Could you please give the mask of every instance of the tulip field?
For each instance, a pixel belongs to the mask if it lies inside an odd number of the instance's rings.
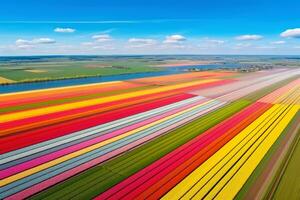
[[[214,71],[192,72],[154,77],[35,90],[11,93],[0,93],[0,199],[146,199],[163,199],[167,200],[184,199],[252,199],[279,196],[278,192],[287,192],[290,184],[284,174],[293,174],[293,164],[298,147],[297,145],[300,103],[300,69],[281,69],[243,73],[224,71]],[[300,184],[299,180],[295,180],[293,184]]]

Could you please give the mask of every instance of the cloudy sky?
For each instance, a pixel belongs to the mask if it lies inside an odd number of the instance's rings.
[[[295,0],[208,0],[187,0],[183,1],[165,0],[153,0],[149,1],[133,0],[47,0],[40,1],[31,0],[5,0],[1,2],[0,27],[0,55],[34,55],[57,54],[183,54],[289,54],[300,55],[300,0]]]

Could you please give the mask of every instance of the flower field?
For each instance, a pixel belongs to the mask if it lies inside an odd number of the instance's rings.
[[[255,185],[249,182],[263,176],[257,168],[262,168],[274,158],[271,151],[275,151],[288,129],[295,120],[300,108],[300,69],[277,69],[246,74],[216,71],[187,73],[163,76],[93,84],[12,93],[0,94],[0,178],[0,199],[7,199],[119,199],[232,199],[247,196],[247,191],[251,191]],[[268,185],[271,189],[274,176]]]

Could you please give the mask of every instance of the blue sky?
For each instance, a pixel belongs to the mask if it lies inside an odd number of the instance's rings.
[[[0,55],[67,54],[208,54],[300,54],[300,1],[294,0],[246,0],[187,0],[183,1],[159,0],[146,1],[130,0],[45,0],[41,1],[31,0],[3,0],[1,4],[0,25]]]

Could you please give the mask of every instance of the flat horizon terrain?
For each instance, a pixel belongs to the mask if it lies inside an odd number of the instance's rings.
[[[153,56],[151,56],[26,56],[4,57],[0,57],[0,84],[3,85],[19,83],[44,82],[45,81],[62,80],[86,78],[114,76],[125,74],[133,74],[153,72],[161,72],[188,71],[197,69],[201,70],[216,69],[232,69],[259,68],[263,68],[267,66],[282,67],[294,67],[300,65],[300,57],[294,56],[223,56],[177,55]]]

